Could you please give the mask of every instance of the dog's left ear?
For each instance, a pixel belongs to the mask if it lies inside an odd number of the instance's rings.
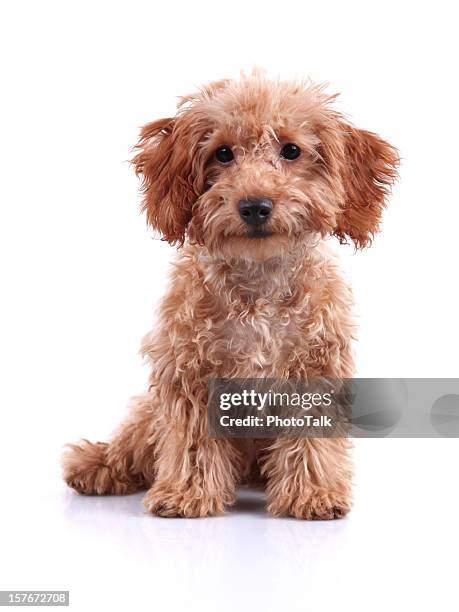
[[[339,174],[342,189],[341,198],[341,211],[337,216],[334,234],[342,242],[346,242],[347,237],[351,238],[357,248],[362,248],[370,244],[373,236],[378,230],[383,210],[392,185],[398,176],[399,156],[397,150],[374,133],[358,129],[340,120],[339,135],[335,130],[334,137],[339,136],[331,156],[335,172]]]

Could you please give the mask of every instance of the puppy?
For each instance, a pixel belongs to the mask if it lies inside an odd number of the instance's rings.
[[[176,116],[155,121],[142,128],[133,163],[142,180],[143,206],[149,225],[161,233],[164,240],[179,247],[168,292],[163,299],[156,328],[144,338],[142,349],[151,366],[148,391],[134,400],[128,417],[109,443],[83,441],[69,446],[63,458],[64,480],[82,494],[125,494],[147,488],[144,504],[149,512],[166,517],[200,517],[221,513],[235,501],[236,486],[250,474],[258,473],[266,489],[268,511],[274,515],[311,519],[342,518],[351,508],[350,442],[343,438],[278,438],[241,445],[232,440],[209,437],[206,404],[210,378],[269,378],[352,377],[354,369],[351,347],[353,332],[351,291],[341,278],[337,263],[325,241],[334,235],[342,243],[350,239],[358,249],[369,245],[378,227],[390,188],[397,175],[398,151],[374,133],[355,128],[330,106],[335,97],[308,83],[270,81],[258,73],[236,80],[223,80],[204,87],[198,93],[181,99]]]

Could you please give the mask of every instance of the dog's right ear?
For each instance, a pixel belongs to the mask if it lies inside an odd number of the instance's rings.
[[[184,117],[161,119],[146,125],[141,129],[139,141],[135,148],[139,151],[132,160],[137,175],[142,176],[142,190],[143,194],[142,209],[146,214],[148,224],[160,232],[165,240],[172,244],[183,244],[186,228],[191,218],[192,205],[199,195],[190,176],[192,169],[192,147],[185,135],[187,131],[181,128],[180,122]]]

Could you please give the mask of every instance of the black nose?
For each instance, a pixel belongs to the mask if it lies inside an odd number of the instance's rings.
[[[273,208],[273,204],[271,200],[267,198],[262,198],[260,199],[251,199],[241,200],[238,205],[239,209],[239,214],[245,223],[252,226],[260,226],[268,220],[271,215]]]

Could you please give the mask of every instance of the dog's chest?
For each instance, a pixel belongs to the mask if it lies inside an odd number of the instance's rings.
[[[217,367],[219,376],[226,377],[284,377],[289,368],[289,364],[295,357],[297,347],[301,341],[301,322],[302,318],[281,304],[271,303],[266,300],[258,300],[255,304],[242,308],[237,312],[230,312],[220,323],[212,327],[213,340],[208,356],[213,364]]]

